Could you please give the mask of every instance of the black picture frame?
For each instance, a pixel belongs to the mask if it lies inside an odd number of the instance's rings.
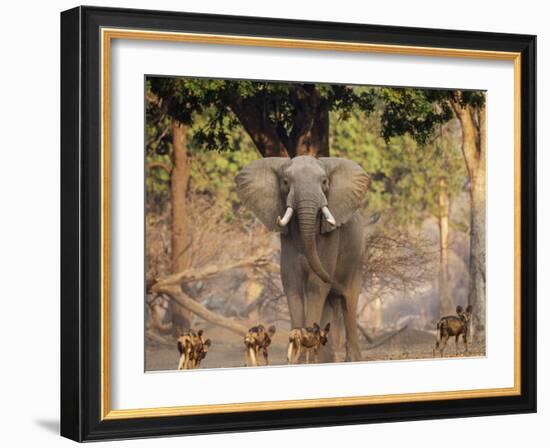
[[[305,427],[536,412],[536,120],[536,36],[525,35],[291,20],[90,7],[78,7],[61,13],[61,344],[61,435],[79,441],[238,431]],[[512,396],[280,410],[101,420],[101,318],[101,263],[100,240],[101,225],[100,80],[100,31],[102,27],[293,39],[384,44],[424,47],[453,48],[521,53],[521,360],[521,394]]]

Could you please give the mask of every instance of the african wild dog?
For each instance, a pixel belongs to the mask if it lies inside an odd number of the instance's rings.
[[[199,368],[201,362],[205,357],[211,345],[211,339],[204,339],[203,334],[203,330],[199,330],[197,333],[190,331],[186,332],[179,337],[177,341],[177,347],[180,354],[180,358],[178,366],[178,370]]]
[[[266,331],[264,325],[260,324],[250,328],[244,338],[245,350],[245,362],[247,366],[260,366],[259,355],[260,350],[262,350],[266,365],[269,365],[268,352],[268,348],[271,344],[272,338],[276,331],[275,326],[270,326]]]
[[[457,356],[458,354],[458,344],[459,336],[462,335],[466,354],[468,351],[468,337],[469,327],[473,309],[471,305],[468,305],[465,311],[461,305],[456,307],[457,316],[447,316],[440,319],[437,324],[436,344],[433,350],[433,355],[434,357],[437,348],[440,352],[440,356],[443,356],[443,352],[449,338],[455,335],[455,346]]]
[[[313,351],[314,357],[314,362],[318,363],[318,352],[321,346],[326,344],[328,341],[328,335],[330,328],[330,323],[327,323],[324,329],[323,329],[316,323],[311,327],[290,330],[287,358],[289,364],[298,362],[303,348],[306,353],[306,363],[309,364],[310,352]]]

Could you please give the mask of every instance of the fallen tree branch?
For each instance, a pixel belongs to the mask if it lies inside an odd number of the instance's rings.
[[[245,326],[241,325],[222,315],[214,312],[208,309],[198,302],[192,299],[182,291],[180,285],[168,284],[161,284],[157,283],[154,287],[157,292],[166,294],[179,305],[187,309],[201,318],[209,322],[227,329],[243,337],[247,334],[248,330]]]
[[[362,335],[369,344],[371,344],[373,343],[373,339],[367,334],[366,330],[362,325],[358,324],[357,325],[359,330]]]
[[[404,326],[397,330],[387,335],[383,336],[379,339],[377,340],[373,340],[372,344],[365,348],[365,350],[371,350],[376,348],[386,343],[402,332],[409,327],[407,326],[409,325],[404,325]]]
[[[229,270],[248,267],[256,268],[260,268],[269,272],[279,273],[280,267],[271,261],[267,255],[250,257],[235,261],[231,261],[223,265],[210,265],[200,268],[191,268],[179,273],[173,274],[160,279],[152,288],[152,292],[161,292],[162,287],[173,285],[179,285],[184,281],[190,282],[191,281],[203,280]]]

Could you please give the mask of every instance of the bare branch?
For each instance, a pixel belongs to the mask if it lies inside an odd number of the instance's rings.
[[[244,337],[248,331],[247,327],[239,324],[233,320],[222,315],[211,311],[198,302],[192,299],[182,291],[180,285],[170,284],[158,284],[154,286],[158,292],[166,294],[179,305],[185,308],[205,320],[214,324],[225,328],[239,335]]]
[[[371,345],[364,349],[366,350],[371,350],[376,348],[388,342],[396,336],[401,333],[408,328],[408,325],[404,325],[404,326],[397,330],[387,335],[385,335],[376,340],[373,341]]]
[[[369,336],[366,330],[362,325],[358,324],[358,328],[361,334],[369,344],[371,344],[373,343],[373,339]]]
[[[437,259],[437,249],[431,241],[419,235],[398,231],[389,231],[382,227],[368,235],[366,243],[366,250],[363,267],[364,286],[367,290],[369,299],[374,299],[401,293],[412,295],[427,282],[431,281],[433,264]]]
[[[210,265],[200,268],[192,268],[179,273],[167,276],[159,280],[152,288],[152,292],[163,292],[162,289],[168,286],[176,285],[179,286],[183,282],[189,282],[206,279],[227,271],[239,268],[249,267],[278,273],[280,269],[278,265],[270,261],[267,253],[256,257],[250,257],[235,261],[229,262],[223,265]]]

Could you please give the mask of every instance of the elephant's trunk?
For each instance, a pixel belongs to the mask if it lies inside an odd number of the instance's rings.
[[[316,243],[317,231],[317,218],[319,211],[318,201],[311,199],[306,199],[299,202],[298,209],[297,208],[298,223],[304,247],[304,253],[311,268],[325,283],[330,283],[330,277],[323,267],[318,254]]]

